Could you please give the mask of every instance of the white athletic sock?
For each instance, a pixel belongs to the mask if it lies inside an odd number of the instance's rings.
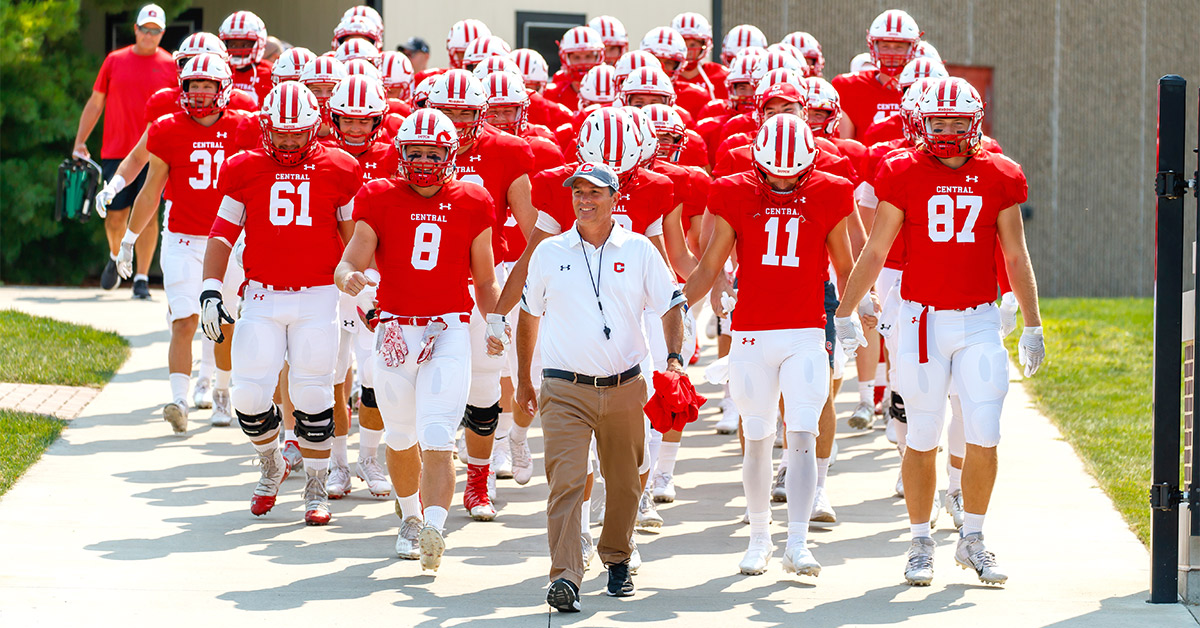
[[[214,389],[227,390],[231,387],[231,371],[218,369],[215,371],[214,384]]]
[[[318,472],[324,470],[328,470],[330,466],[330,458],[303,458],[303,464],[306,471]]]
[[[770,542],[770,526],[771,514],[769,510],[758,512],[749,512],[748,516],[750,523],[750,536],[752,542],[758,538]]]
[[[581,530],[585,533],[587,533],[590,527],[590,517],[591,507],[590,500],[585,500],[582,504],[580,515],[581,519]]]
[[[663,434],[657,430],[652,428],[648,428],[648,438],[649,468],[652,472],[656,468],[659,457],[659,453],[663,442],[662,438]]]
[[[770,503],[771,469],[771,458],[774,438],[766,438],[759,440],[746,440],[742,472],[743,487],[746,497],[748,511],[752,514],[765,512],[769,513]]]
[[[134,281],[148,281],[148,275],[140,273],[134,275],[133,280]]]
[[[284,442],[293,441],[298,442],[295,434],[294,429],[284,429]]]
[[[401,511],[402,517],[406,519],[411,516],[422,517],[420,503],[419,492],[416,492],[411,495],[402,497],[397,494],[396,500],[400,507]]]
[[[268,452],[278,447],[278,443],[274,439],[263,444],[253,443],[252,444],[256,451],[262,453]]]
[[[348,467],[348,436],[334,436],[331,452],[331,465],[338,467]]]
[[[874,380],[860,380],[858,386],[860,401],[860,403],[874,406]]]
[[[376,458],[378,450],[383,434],[383,430],[377,430],[362,427],[360,423],[359,432],[360,438],[359,459],[370,458]]]
[[[490,466],[490,458],[476,458],[468,455],[467,460],[467,464],[475,466]]]
[[[926,537],[927,538],[931,537],[931,524],[927,520],[926,522],[915,524],[910,524],[910,530],[912,538]]]
[[[976,514],[964,512],[964,521],[961,529],[961,533],[964,537],[970,534],[978,532],[981,534],[986,514]]]
[[[787,435],[788,444],[786,452],[789,462],[785,482],[788,504],[789,527],[788,546],[804,546],[807,537],[808,523],[811,517],[817,489],[816,436],[810,432],[790,431]]]
[[[673,477],[677,457],[681,443],[663,441],[659,451],[657,465],[656,469],[658,473],[664,473],[669,477]]]
[[[826,482],[829,466],[831,458],[816,458],[817,486],[823,488]]]
[[[186,373],[169,373],[169,379],[172,396],[172,401],[181,402],[186,408],[189,391],[190,383],[190,374]]]
[[[512,412],[503,412],[499,414],[498,423],[495,433],[495,438],[501,438],[506,437],[514,424],[514,421]]]
[[[444,530],[445,523],[448,513],[446,508],[435,506],[427,506],[424,511],[424,519],[426,524],[432,526],[440,532]]]
[[[948,472],[948,478],[949,476],[947,492],[952,493],[961,489],[962,469],[954,467],[953,465],[949,465]]]
[[[526,440],[529,426],[521,426],[514,423],[513,427],[509,431],[509,438],[517,442],[522,442]]]
[[[197,378],[198,382],[202,382],[211,383],[213,374],[216,369],[215,354],[215,343],[206,336],[201,335],[202,348],[200,361]]]
[[[876,382],[887,382],[887,366],[885,361],[881,360],[881,361],[877,363],[875,378],[874,378]],[[885,394],[885,399],[887,398]]]

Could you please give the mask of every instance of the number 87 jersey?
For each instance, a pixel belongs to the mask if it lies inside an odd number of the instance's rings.
[[[899,237],[905,238],[907,253],[901,295],[903,299],[940,309],[965,309],[996,300],[996,273],[997,219],[1001,211],[1027,200],[1027,182],[1020,166],[1004,155],[980,151],[960,167],[954,170],[926,151],[908,151],[893,155],[880,165],[875,186],[876,198],[900,209],[906,215]]]

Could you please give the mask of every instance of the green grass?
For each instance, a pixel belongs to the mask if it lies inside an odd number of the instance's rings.
[[[1152,299],[1090,299],[1062,298],[1040,300],[1048,358],[1036,375],[1024,382],[1039,407],[1058,427],[1083,460],[1088,469],[1144,544],[1150,541],[1148,490],[1150,480],[1151,458]],[[1015,360],[1020,329],[1005,341]]]
[[[43,452],[60,434],[66,422],[58,419],[41,415],[4,410],[0,410],[0,495],[5,494],[23,473],[40,457]]]
[[[129,345],[125,339],[114,333],[30,315],[12,310],[1,310],[0,315],[0,382],[100,387],[108,381],[129,355]]]

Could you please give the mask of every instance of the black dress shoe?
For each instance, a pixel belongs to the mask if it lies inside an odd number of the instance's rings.
[[[136,279],[133,284],[133,298],[141,300],[150,300],[151,298],[150,292],[148,286],[148,281],[144,279]]]
[[[107,290],[113,290],[120,285],[120,279],[116,270],[115,261],[110,258],[102,272],[100,282],[102,289]]]
[[[551,583],[548,590],[546,600],[549,605],[560,612],[580,612],[581,608],[579,598],[578,589],[576,585],[563,577]]]
[[[632,578],[629,572],[629,563],[627,559],[625,562],[607,565],[609,575],[606,594],[612,597],[625,597],[632,596],[635,590]]]

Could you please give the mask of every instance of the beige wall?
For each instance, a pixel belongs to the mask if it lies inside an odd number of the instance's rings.
[[[289,0],[265,1],[227,0],[195,0],[191,6],[204,9],[204,28],[215,33],[225,17],[236,10],[251,10],[264,20],[269,34],[295,45],[308,47],[319,55],[329,49],[335,27],[346,9],[360,3],[346,0]]]
[[[1153,274],[1156,80],[1164,74],[1177,73],[1189,81],[1189,147],[1195,147],[1197,91],[1200,86],[1200,27],[1195,0],[1015,0],[1008,2],[945,0],[908,0],[898,3],[858,0],[829,3],[829,10],[811,1],[724,0],[724,28],[745,22],[759,25],[773,42],[792,30],[808,30],[821,41],[827,61],[826,76],[847,71],[850,57],[865,50],[865,33],[872,19],[886,7],[906,8],[947,62],[993,67],[993,101],[988,103],[994,133],[1009,155],[1024,165],[1034,216],[1025,227],[1042,294],[1066,296],[1151,295]],[[1195,155],[1189,155],[1187,173],[1195,170]],[[1195,214],[1193,199],[1187,215]]]
[[[448,61],[445,49],[445,38],[452,24],[460,19],[471,18],[482,20],[493,33],[515,46],[516,14],[517,10],[528,11],[570,13],[583,13],[590,19],[598,15],[612,15],[620,19],[626,28],[634,50],[643,35],[653,27],[670,24],[671,19],[680,12],[693,11],[711,18],[711,0],[686,0],[666,2],[649,2],[633,0],[607,0],[603,2],[572,0],[523,0],[519,2],[491,1],[438,0],[434,11],[430,5],[422,5],[422,10],[415,11],[411,9],[412,4],[403,0],[384,0],[385,44],[389,50],[413,36],[423,37],[431,47],[430,67],[445,67]]]

